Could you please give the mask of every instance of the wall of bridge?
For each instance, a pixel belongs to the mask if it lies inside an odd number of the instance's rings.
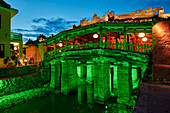
[[[118,61],[111,59],[113,60],[111,60],[106,57],[100,56],[90,59],[69,59],[69,57],[65,57],[65,59],[60,58],[56,59],[54,59],[48,63],[44,62],[49,66],[44,66],[44,72],[48,72],[51,76],[50,87],[56,89],[60,90],[61,92],[62,93],[66,95],[70,93],[70,92],[77,91],[79,86],[82,85],[90,84],[94,86],[93,92],[94,100],[98,103],[104,104],[105,101],[112,96],[118,96],[117,101],[121,103],[122,102],[129,102],[131,99],[131,95],[134,89],[139,87],[140,83],[139,81],[141,80],[147,67],[136,63],[133,64],[127,61]],[[113,74],[111,74],[111,69],[113,66]],[[111,76],[113,76],[113,80],[111,80]],[[139,70],[144,70],[142,71],[137,71]],[[110,62],[114,62],[113,64]]]

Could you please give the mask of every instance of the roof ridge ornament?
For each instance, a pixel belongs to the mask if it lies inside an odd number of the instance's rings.
[[[106,13],[105,11],[105,15],[102,16],[103,18],[98,17],[96,13],[94,14],[92,19],[91,20],[90,22],[89,19],[87,19],[85,18],[80,21],[80,25],[77,26],[79,27],[84,26],[100,22],[115,21],[126,21],[131,22],[129,21],[134,21],[134,19],[137,19],[138,21],[142,21],[147,19],[150,19],[156,16],[155,13],[156,15],[156,11],[158,11],[158,16],[159,18],[163,18],[165,19],[169,17],[170,17],[170,14],[164,14],[164,10],[162,6],[161,7],[157,7],[153,9],[154,8],[150,7],[147,9],[141,9],[134,11],[133,10],[131,14],[124,14],[116,15],[115,16],[114,11],[109,11],[109,9]],[[149,21],[151,20],[147,20]]]

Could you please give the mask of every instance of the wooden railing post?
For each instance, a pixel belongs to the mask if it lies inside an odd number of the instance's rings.
[[[105,48],[107,48],[107,33],[105,33]]]
[[[102,28],[100,26],[99,30],[98,34],[99,34],[100,41],[99,42],[99,48],[103,48],[102,35]]]
[[[68,37],[66,33],[66,35],[65,39],[66,37],[65,42],[65,49],[67,52],[68,48]]]
[[[55,39],[54,44],[54,54],[58,53],[57,52],[56,41]]]
[[[126,27],[124,25],[124,39],[123,46],[123,50],[127,50],[127,46],[126,37],[127,33],[126,35]]]

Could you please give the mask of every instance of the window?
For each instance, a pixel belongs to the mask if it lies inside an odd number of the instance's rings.
[[[4,58],[4,44],[0,44],[0,58]]]

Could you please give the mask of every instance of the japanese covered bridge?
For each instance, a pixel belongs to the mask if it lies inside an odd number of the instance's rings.
[[[132,15],[129,20],[129,16],[122,16],[122,20],[114,19],[111,20],[112,15],[108,11],[109,19],[111,19],[107,21],[103,21],[95,14],[92,20],[90,25],[88,20],[83,20],[79,26],[75,26],[71,29],[63,31],[51,38],[45,41],[45,46],[47,46],[49,51],[45,53],[42,74],[50,74],[51,76],[50,87],[60,90],[63,94],[67,94],[72,91],[77,90],[77,86],[81,85],[81,81],[84,81],[85,83],[94,85],[94,100],[99,103],[104,103],[111,95],[118,96],[117,101],[120,102],[126,102],[130,101],[131,95],[133,90],[138,87],[147,67],[150,55],[152,53],[152,49],[154,45],[154,37],[152,32],[152,28],[154,24],[166,20],[165,18],[158,18],[132,19],[133,15]],[[104,19],[108,19],[106,16]],[[118,17],[121,18],[121,16]]]

